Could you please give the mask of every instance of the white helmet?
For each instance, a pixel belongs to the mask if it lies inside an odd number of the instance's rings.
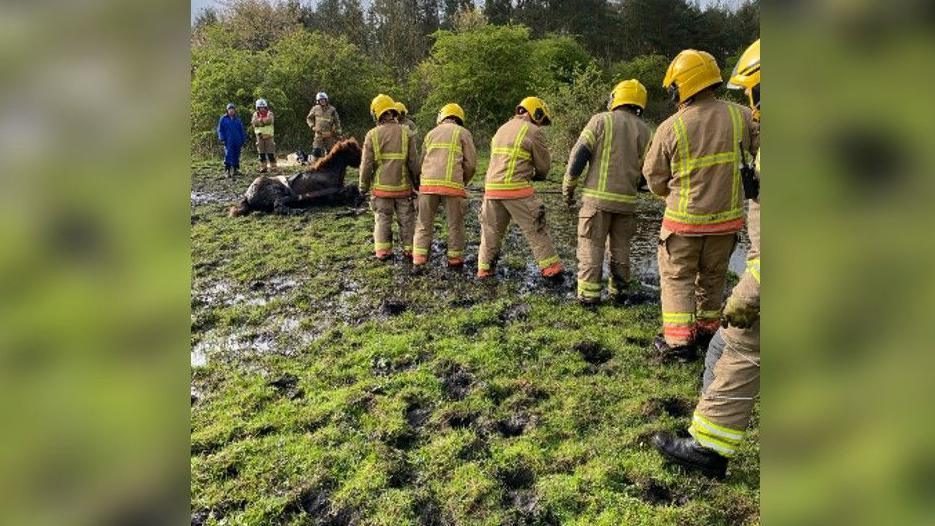
[[[328,100],[329,98],[326,92],[318,92],[316,96],[316,102],[321,100],[323,99]]]
[[[255,104],[256,108],[263,108],[268,107],[268,104],[266,100],[262,98],[257,100]]]

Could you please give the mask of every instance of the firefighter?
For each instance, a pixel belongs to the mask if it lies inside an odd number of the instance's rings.
[[[453,268],[463,267],[464,261],[465,238],[464,219],[468,204],[465,187],[475,175],[477,162],[475,145],[471,134],[464,126],[465,112],[458,104],[450,103],[442,107],[436,119],[438,125],[426,135],[423,148],[421,167],[421,181],[418,200],[418,216],[413,253],[414,269],[427,263],[432,239],[434,219],[438,207],[443,204],[446,211],[448,228],[447,265]]]
[[[550,236],[545,217],[545,206],[535,194],[531,181],[545,180],[550,166],[550,156],[540,127],[550,125],[551,115],[549,108],[541,98],[531,96],[523,99],[516,108],[515,116],[499,128],[491,142],[491,156],[485,179],[485,194],[479,217],[481,228],[481,241],[478,259],[478,277],[482,279],[493,276],[502,239],[511,220],[516,222],[525,235],[543,277],[554,278],[561,276],[563,268]]]
[[[417,128],[415,123],[408,115],[408,111],[406,106],[401,102],[397,101],[395,104],[396,109],[399,115],[399,123],[409,128],[414,136],[417,132]]]
[[[759,171],[759,152],[756,158],[756,171],[748,208],[748,231],[752,245],[747,255],[747,269],[738,284],[733,290],[724,310],[722,327],[715,335],[708,349],[704,386],[689,429],[691,438],[678,438],[666,433],[656,434],[653,444],[669,459],[716,477],[725,477],[728,460],[741,442],[752,412],[755,397],[759,394],[760,360],[760,202],[758,193]],[[746,89],[755,119],[759,122],[760,102],[760,41],[756,40],[741,56],[728,85],[731,89]]]
[[[260,169],[260,173],[266,173],[270,170],[276,169],[276,155],[274,137],[274,117],[273,113],[270,109],[266,100],[261,98],[257,100],[255,104],[256,110],[252,116],[251,123],[254,128],[257,142],[257,150],[259,155]]]
[[[582,185],[582,206],[579,212],[577,257],[578,261],[578,300],[584,304],[595,304],[600,302],[605,247],[610,248],[610,275],[608,286],[611,295],[621,299],[630,277],[630,240],[635,231],[636,225],[634,214],[637,189],[642,177],[641,168],[643,157],[651,137],[651,129],[640,117],[647,101],[647,90],[637,79],[621,81],[612,91],[608,104],[608,111],[593,116],[582,132],[570,155],[562,188],[566,204],[571,208],[574,203],[574,193],[579,178],[587,166],[587,172]]]
[[[239,174],[240,166],[240,156],[242,147],[246,140],[246,133],[242,122],[237,115],[236,106],[232,103],[228,103],[226,107],[226,113],[220,117],[217,129],[217,134],[225,149],[225,159],[224,164],[226,177],[232,177]]]
[[[330,104],[328,96],[325,92],[318,92],[316,96],[316,102],[307,115],[306,122],[314,134],[312,155],[316,158],[321,157],[328,153],[342,134],[340,119],[336,108]]]
[[[374,98],[371,104],[371,114],[377,125],[365,135],[359,174],[359,188],[363,199],[372,188],[371,207],[375,215],[374,240],[376,257],[383,262],[393,255],[392,221],[395,214],[399,229],[399,240],[406,258],[411,259],[415,219],[415,210],[413,201],[414,189],[418,187],[418,179],[420,170],[415,145],[410,131],[396,121],[398,115],[393,101],[388,95],[380,94]]]
[[[695,345],[704,343],[718,327],[729,258],[736,245],[737,233],[743,226],[743,191],[740,173],[742,150],[755,151],[757,139],[749,108],[715,99],[714,90],[722,84],[721,72],[713,56],[706,52],[689,49],[682,52],[670,64],[663,83],[677,105],[677,112],[658,127],[643,165],[643,174],[652,193],[667,198],[657,251],[661,290],[663,334],[653,342],[657,350],[665,356],[685,360],[695,358]]]

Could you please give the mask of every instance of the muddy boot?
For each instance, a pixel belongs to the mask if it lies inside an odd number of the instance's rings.
[[[224,178],[231,178],[232,176],[232,167],[226,166],[224,172]]]
[[[463,269],[465,262],[463,258],[457,257],[459,258],[448,258],[447,263],[447,268],[454,270],[458,270]]]
[[[714,451],[703,447],[693,437],[679,438],[667,433],[656,433],[653,438],[653,445],[668,459],[684,466],[701,471],[705,475],[719,479],[725,478],[728,460]]]
[[[697,359],[696,347],[690,344],[688,345],[672,347],[668,345],[663,336],[658,336],[653,340],[653,345],[655,349],[664,360],[674,360],[685,363]]]
[[[495,275],[495,267],[491,266],[491,269],[478,269],[476,276],[480,280],[491,280]]]
[[[588,298],[580,296],[577,299],[578,304],[583,307],[588,308],[593,308],[599,305],[601,302],[600,298]]]

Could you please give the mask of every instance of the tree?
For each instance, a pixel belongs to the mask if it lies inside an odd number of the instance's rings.
[[[491,24],[504,25],[508,24],[511,22],[513,14],[513,6],[511,0],[485,0],[484,5],[484,12]]]

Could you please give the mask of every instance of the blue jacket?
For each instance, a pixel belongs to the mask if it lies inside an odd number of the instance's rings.
[[[217,129],[218,138],[222,142],[228,145],[240,145],[246,142],[246,133],[242,122],[237,116],[231,117],[225,114],[220,117]]]

